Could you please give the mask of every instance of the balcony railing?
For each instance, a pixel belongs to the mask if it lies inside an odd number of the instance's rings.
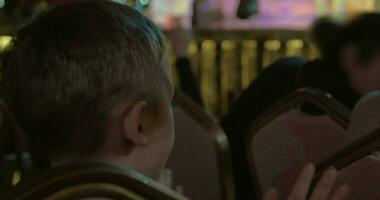
[[[197,77],[200,83],[202,95],[207,111],[219,117],[227,112],[231,104],[250,83],[258,76],[260,72],[273,62],[280,58],[296,56],[311,59],[318,56],[318,52],[311,44],[309,39],[308,32],[303,31],[281,30],[248,30],[242,31],[233,30],[229,31],[195,31],[193,40],[188,46],[188,55],[192,62],[193,70]]]

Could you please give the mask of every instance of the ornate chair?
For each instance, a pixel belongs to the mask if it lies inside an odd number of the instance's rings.
[[[261,196],[262,192],[269,188],[273,187],[277,188],[282,195],[287,195],[290,190],[301,167],[310,162],[317,163],[328,157],[341,149],[345,146],[346,134],[349,122],[350,111],[341,104],[335,100],[327,93],[316,90],[303,88],[296,91],[285,98],[265,113],[258,120],[254,121],[247,134],[247,153],[253,180],[257,194]],[[312,114],[307,114],[313,111],[318,111],[318,115]]]
[[[334,166],[341,171],[337,181],[337,185],[347,183],[351,188],[351,192],[348,199],[362,199],[375,200],[380,197],[380,155],[375,152],[380,150],[380,91],[375,91],[361,98],[353,110],[351,118],[351,122],[348,133],[348,138],[347,142],[348,146],[317,165],[317,169],[320,175],[324,169],[330,166]]]
[[[185,200],[186,198],[155,182],[129,169],[124,167],[103,162],[85,162],[81,163],[73,163],[52,168],[45,173],[43,173],[24,181],[14,188],[9,193],[1,195],[1,199],[8,200],[23,200],[36,199],[59,200],[94,199],[136,200],[153,199],[160,200],[164,199],[171,200]]]
[[[217,125],[216,121],[206,114],[199,106],[186,96],[180,92],[176,92],[174,100],[175,108],[174,114],[176,134],[175,144],[167,166],[172,171],[173,177],[173,184],[183,187],[183,194],[193,199],[202,200],[230,200],[235,199],[234,188],[231,165],[229,147],[227,139],[221,128]]]

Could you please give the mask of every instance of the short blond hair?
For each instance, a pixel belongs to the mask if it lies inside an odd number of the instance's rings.
[[[52,9],[39,16],[19,31],[16,36],[3,70],[3,77],[2,81],[5,97],[19,123],[29,135],[35,145],[43,146],[48,153],[56,157],[69,156],[85,156],[95,152],[105,140],[107,119],[110,110],[122,97],[154,99],[157,94],[157,86],[161,84],[164,72],[159,63],[166,50],[162,33],[151,21],[133,9],[125,6],[107,1],[76,1]]]

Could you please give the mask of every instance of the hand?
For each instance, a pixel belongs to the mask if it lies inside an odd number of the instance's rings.
[[[338,175],[337,171],[332,168],[324,172],[324,173],[321,179],[316,186],[309,200],[325,200],[329,199],[334,200],[342,200],[346,199],[350,191],[349,187],[347,185],[341,186],[334,191],[330,199],[329,195]],[[309,188],[315,172],[315,167],[311,163],[303,168],[297,179],[289,196],[287,199],[290,200],[305,200],[307,196]],[[279,195],[275,189],[269,189],[264,195],[263,200],[279,200]]]

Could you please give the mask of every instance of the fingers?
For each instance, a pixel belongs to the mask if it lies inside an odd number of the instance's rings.
[[[350,189],[348,185],[342,185],[344,186],[340,186],[334,193],[331,198],[331,200],[343,200],[347,198],[350,192]]]
[[[300,174],[297,178],[296,182],[287,200],[305,200],[307,196],[311,182],[313,178],[315,172],[315,168],[313,164],[309,164],[303,168]],[[331,168],[325,172],[320,180],[316,186],[309,200],[323,200],[328,199],[330,193],[338,176],[338,173],[335,168]],[[350,188],[346,185],[345,185],[338,188],[332,195],[331,200],[343,200],[347,198],[350,191]],[[276,200],[279,198],[276,190],[270,190],[265,193],[263,200]]]
[[[266,191],[263,197],[263,200],[278,200],[279,198],[277,190],[273,189],[270,189]]]
[[[302,200],[306,199],[309,187],[315,171],[315,168],[313,164],[309,164],[303,168],[300,174],[297,178],[296,182],[288,198],[290,200]]]
[[[327,199],[332,188],[338,175],[338,174],[335,168],[331,168],[325,172],[324,173],[321,179],[316,186],[314,190],[310,199],[311,200],[316,200]]]

